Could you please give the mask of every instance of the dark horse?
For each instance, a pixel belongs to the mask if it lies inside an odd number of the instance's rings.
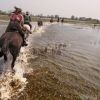
[[[11,65],[12,72],[14,72],[14,70],[13,70],[16,59],[19,54],[21,46],[22,46],[23,41],[21,36],[19,32],[15,30],[14,30],[10,32],[7,32],[3,34],[2,35],[0,39],[0,46],[1,50],[0,53],[0,57],[4,56],[4,60],[7,61],[7,51],[11,51],[10,52],[13,58]]]
[[[52,17],[50,20],[50,23],[54,22],[53,21]]]
[[[43,26],[43,22],[42,21],[38,21],[38,26]]]

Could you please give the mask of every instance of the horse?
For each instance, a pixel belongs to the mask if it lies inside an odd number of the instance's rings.
[[[38,21],[38,26],[40,26],[38,27],[43,26],[43,22],[42,21]]]
[[[59,22],[59,18],[58,17],[57,22]]]
[[[62,24],[64,21],[63,17],[61,20]]]
[[[50,23],[54,22],[53,21],[52,17],[50,20]]]
[[[32,33],[30,27],[28,24],[24,24],[23,26],[25,35],[25,39],[27,39],[30,33],[31,35]]]
[[[6,62],[8,58],[7,59],[8,50],[10,52],[13,58],[12,60],[11,67],[12,72],[14,72],[13,68],[14,68],[15,63],[16,59],[19,54],[21,46],[22,46],[23,40],[20,34],[16,28],[12,28],[10,32],[7,32],[3,33],[1,37],[0,38],[0,46],[1,50],[0,53],[0,57],[4,56],[2,57],[4,57],[4,61]]]

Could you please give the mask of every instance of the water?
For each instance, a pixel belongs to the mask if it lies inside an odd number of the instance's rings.
[[[28,42],[30,46],[22,48],[20,55],[17,60],[15,68],[17,72],[15,73],[18,74],[13,76],[11,75],[7,74],[6,77],[11,77],[10,80],[4,79],[5,77],[1,75],[2,78],[1,78],[4,82],[0,81],[0,83],[3,84],[1,88],[7,88],[5,89],[9,92],[3,94],[3,89],[1,90],[2,100],[7,100],[7,98],[11,99],[12,100],[99,100],[100,98],[100,55],[100,34],[99,27],[95,27],[95,30],[92,26],[75,24],[67,24],[55,23],[53,24],[45,23],[43,27],[37,28],[29,38]],[[12,78],[13,77],[13,81],[17,84],[16,80],[19,79],[18,83],[20,84],[21,88],[15,88],[16,92],[14,90],[14,86],[13,88],[8,84],[11,82]],[[10,64],[6,65],[4,64],[2,59],[0,57],[0,65],[7,66],[11,67],[10,66]],[[0,32],[3,32],[6,26],[5,26],[0,25]],[[36,23],[32,23],[33,27],[34,29],[36,25]],[[9,87],[5,87],[5,83]],[[16,87],[20,86],[16,85]],[[6,98],[4,97],[6,94]],[[1,69],[3,70],[2,66]],[[16,76],[19,75],[19,77]],[[12,89],[13,91],[10,90]]]

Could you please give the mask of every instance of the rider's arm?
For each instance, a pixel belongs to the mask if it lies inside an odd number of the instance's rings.
[[[31,22],[31,17],[29,15],[29,19]]]
[[[14,20],[14,15],[16,14],[12,14],[10,18],[10,20]]]
[[[21,23],[22,27],[24,24],[24,19],[23,15],[21,15],[22,18]]]

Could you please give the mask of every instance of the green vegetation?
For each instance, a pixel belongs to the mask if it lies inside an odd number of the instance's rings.
[[[0,20],[9,20],[10,18],[10,16],[6,15],[0,15]]]
[[[76,23],[85,24],[96,24],[97,25],[98,24],[99,26],[100,22],[90,21],[85,21],[73,20],[66,20],[63,22],[67,23],[71,23],[78,24]]]
[[[10,16],[8,15],[0,15],[0,20],[9,20],[10,18]],[[32,17],[32,21],[34,22],[38,21],[39,17]],[[45,22],[50,21],[50,18],[43,18],[44,23]],[[56,21],[56,19],[53,20]]]
[[[100,25],[100,22],[92,21],[84,21],[76,20],[64,19],[64,23],[68,23],[77,24],[77,23],[84,24],[89,24]],[[5,20],[9,20],[10,18],[10,16],[9,15],[5,15],[1,14],[0,16],[0,20]],[[43,17],[42,18],[43,22],[49,22],[51,18]],[[33,22],[37,22],[39,18],[40,17],[36,17],[32,16],[32,20]],[[57,18],[53,18],[54,22],[57,22]],[[0,25],[1,24],[3,23],[0,21]],[[7,23],[7,22],[6,21],[6,23]]]
[[[32,21],[35,22],[37,22],[39,18],[40,17],[32,17]],[[50,18],[42,18],[43,22],[47,22],[50,21]]]
[[[57,20],[59,17],[61,21],[62,18],[64,18],[64,23],[70,23],[75,24],[79,23],[82,24],[94,24],[94,27],[96,25],[100,25],[100,21],[98,19],[94,19],[90,17],[89,18],[83,17],[84,16],[78,17],[73,15],[69,18],[65,17],[60,17],[59,15],[50,15],[44,16],[43,14],[35,15],[31,14],[32,18],[33,23],[34,22],[37,22],[40,16],[41,18],[42,16],[43,22],[49,22],[52,17],[53,19],[54,20],[52,21],[57,22]],[[0,20],[9,20],[12,13],[12,10],[6,11],[8,12],[0,10]],[[25,14],[25,12],[22,13]],[[1,21],[0,23],[1,25]]]

